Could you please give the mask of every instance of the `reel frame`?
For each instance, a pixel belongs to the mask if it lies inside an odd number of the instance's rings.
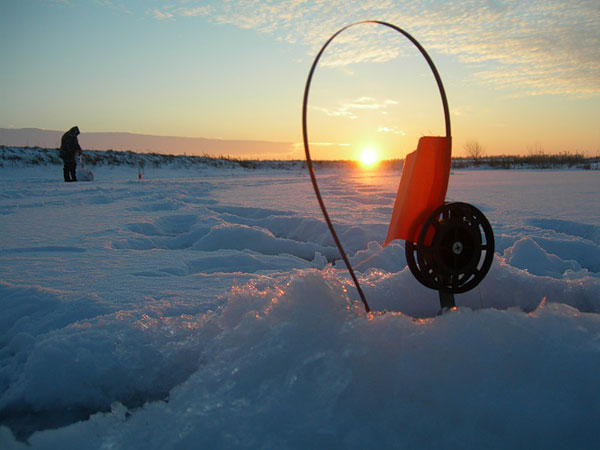
[[[420,283],[429,288],[439,291],[441,307],[455,307],[454,294],[463,293],[476,287],[483,279],[491,267],[495,248],[495,242],[492,227],[483,213],[471,204],[460,202],[444,204],[431,213],[422,225],[416,242],[405,241],[405,254],[410,271]]]

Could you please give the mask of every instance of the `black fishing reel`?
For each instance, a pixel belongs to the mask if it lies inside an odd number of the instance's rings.
[[[444,204],[433,212],[422,225],[416,242],[406,241],[405,250],[407,263],[412,273],[418,281],[427,287],[439,291],[442,308],[455,306],[454,293],[463,293],[476,287],[483,279],[491,267],[494,253],[494,237],[492,227],[483,213],[475,207],[466,203],[456,202]]]

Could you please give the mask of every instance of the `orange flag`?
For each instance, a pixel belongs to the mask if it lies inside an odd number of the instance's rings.
[[[400,183],[395,201],[391,220],[385,241],[384,246],[393,240],[399,239],[416,242],[421,226],[424,222],[435,209],[444,204],[450,172],[451,152],[451,137],[440,137],[426,136],[420,138],[416,151],[408,154],[404,162]]]

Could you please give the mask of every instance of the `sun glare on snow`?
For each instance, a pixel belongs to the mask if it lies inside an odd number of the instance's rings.
[[[379,161],[379,157],[376,150],[373,148],[366,148],[362,150],[360,157],[360,162],[363,167],[368,168],[375,166]]]

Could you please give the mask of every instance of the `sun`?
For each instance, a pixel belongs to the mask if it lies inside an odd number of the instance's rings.
[[[360,162],[363,167],[368,168],[374,167],[379,161],[379,157],[376,150],[372,147],[368,147],[363,149],[360,156]]]

